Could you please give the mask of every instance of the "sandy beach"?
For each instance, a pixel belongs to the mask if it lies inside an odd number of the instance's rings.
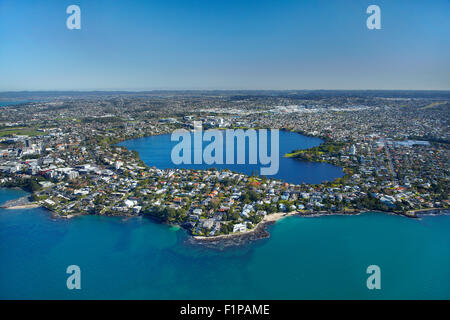
[[[37,203],[31,203],[29,204],[21,205],[6,207],[2,207],[2,208],[11,210],[20,209],[28,209],[37,208],[41,206]]]
[[[34,201],[31,197],[32,196],[26,195],[28,196],[24,196],[17,199],[13,199],[5,202],[0,207],[6,209],[28,209],[40,207],[39,203]]]

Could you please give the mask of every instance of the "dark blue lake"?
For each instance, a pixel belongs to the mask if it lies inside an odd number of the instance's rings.
[[[298,149],[305,149],[320,145],[323,141],[319,138],[309,137],[293,132],[283,131],[279,131],[279,169],[277,174],[269,176],[269,178],[280,179],[289,183],[320,183],[326,181],[331,181],[344,175],[342,168],[326,163],[320,163],[296,160],[296,159],[283,157],[285,154]],[[239,150],[239,152],[245,151],[246,155],[246,164],[237,164],[237,143],[234,144],[235,148],[234,154],[235,158],[234,164],[214,164],[210,165],[204,164],[174,164],[171,158],[172,149],[178,144],[178,141],[171,141],[171,134],[153,136],[125,141],[117,144],[138,152],[141,158],[148,166],[155,166],[160,169],[177,168],[202,169],[210,168],[225,169],[250,175],[254,173],[259,175],[261,167],[267,167],[268,165],[254,164],[249,164],[249,160],[248,153],[249,149],[247,140],[246,146],[246,150]],[[192,159],[194,153],[200,146],[195,146],[192,140],[191,147],[191,151]],[[270,137],[268,140],[268,148],[269,155],[271,148]],[[203,142],[203,149],[211,142]],[[224,160],[226,156],[226,151],[224,151]]]

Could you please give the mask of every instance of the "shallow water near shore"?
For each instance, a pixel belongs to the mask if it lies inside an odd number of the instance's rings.
[[[126,219],[94,216],[85,216],[69,220],[52,218],[46,209],[0,210],[0,299],[254,299],[450,299],[450,215],[434,216],[413,219],[380,213],[367,213],[355,216],[325,216],[314,218],[288,217],[269,227],[270,238],[256,241],[241,247],[230,248],[221,252],[187,244],[187,233],[143,218]],[[366,288],[366,268],[373,263],[381,267],[381,290],[371,291]],[[81,290],[67,290],[65,269],[73,263],[81,267]],[[20,190],[0,189],[0,203],[27,194]]]

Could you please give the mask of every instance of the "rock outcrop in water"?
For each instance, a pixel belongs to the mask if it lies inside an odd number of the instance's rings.
[[[239,234],[232,234],[220,236],[212,237],[190,237],[185,241],[190,244],[202,246],[219,250],[223,250],[230,247],[243,245],[253,241],[270,237],[267,227],[275,223],[275,221],[268,221],[259,224],[250,232]]]
[[[38,207],[39,205],[35,202],[33,200],[31,196],[25,196],[20,198],[7,201],[0,206],[1,208],[10,209],[21,209]]]

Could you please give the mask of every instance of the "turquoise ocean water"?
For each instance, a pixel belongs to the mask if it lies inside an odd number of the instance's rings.
[[[450,216],[431,216],[417,220],[380,213],[368,213],[357,216],[326,216],[311,218],[289,217],[270,227],[271,237],[242,247],[218,251],[190,245],[185,242],[187,236],[185,232],[141,218],[128,219],[88,216],[67,220],[52,220],[47,210],[38,208],[26,210],[0,210],[0,299],[239,299],[450,299]],[[81,290],[67,290],[65,269],[73,263],[81,267]],[[366,267],[373,264],[381,267],[381,290],[372,291],[366,288]],[[0,203],[21,196],[25,192],[0,188]]]

